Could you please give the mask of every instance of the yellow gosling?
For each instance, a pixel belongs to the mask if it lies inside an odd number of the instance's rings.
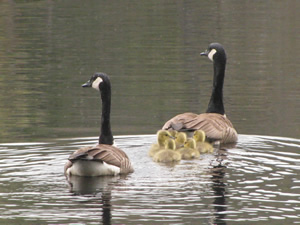
[[[180,152],[182,159],[195,159],[200,157],[200,152],[197,150],[196,145],[196,141],[194,139],[190,138],[189,139],[188,138],[184,144],[184,147],[181,148],[176,151]]]
[[[153,161],[158,162],[168,163],[169,162],[177,162],[181,160],[181,154],[177,151],[176,150],[176,145],[174,140],[172,139],[167,139],[165,143],[165,149],[163,150],[158,151],[153,157]]]
[[[169,130],[170,134],[174,137],[176,137],[176,136],[178,132],[177,130]]]
[[[163,130],[159,130],[157,133],[157,143],[152,144],[148,153],[149,156],[152,157],[159,151],[165,149],[165,141],[169,139],[169,138],[173,138],[169,131]]]
[[[185,142],[186,142],[187,138],[187,137],[186,133],[182,132],[178,132],[175,137],[176,149],[178,149],[183,147]]]
[[[194,132],[193,138],[196,142],[197,146],[197,150],[201,153],[212,153],[214,149],[213,148],[213,147],[210,143],[206,142],[205,143],[206,136],[205,132],[202,130],[197,130],[195,131]]]

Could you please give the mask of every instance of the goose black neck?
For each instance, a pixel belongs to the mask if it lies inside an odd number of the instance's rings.
[[[99,144],[105,144],[112,145],[113,143],[113,136],[111,130],[110,122],[110,118],[111,98],[111,91],[110,84],[107,84],[106,86],[101,89],[102,110],[101,123],[100,133],[99,140]]]
[[[213,66],[214,70],[213,87],[212,93],[209,104],[208,105],[207,113],[216,113],[224,115],[225,111],[223,103],[223,88],[225,72],[226,62],[226,57],[225,59],[219,60],[214,61]]]

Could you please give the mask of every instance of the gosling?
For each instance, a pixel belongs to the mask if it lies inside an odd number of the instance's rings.
[[[169,131],[163,130],[159,130],[157,133],[157,143],[152,144],[148,153],[149,156],[152,157],[159,151],[165,149],[165,141],[169,139],[169,138],[173,138]]]
[[[168,163],[171,162],[177,162],[181,160],[181,154],[177,151],[176,150],[176,145],[174,140],[173,139],[169,139],[165,141],[165,149],[163,150],[158,151],[153,157],[153,161],[158,162]]]
[[[214,149],[213,150],[213,146],[209,143],[205,141],[206,139],[206,135],[204,131],[202,130],[196,130],[195,132],[194,130],[193,138],[196,142],[196,146],[197,150],[201,153],[212,153]]]
[[[197,150],[196,145],[196,141],[192,138],[190,138],[186,140],[183,147],[177,150],[179,152],[180,152],[182,159],[186,159],[187,160],[192,159],[196,159],[200,157],[200,152]]]

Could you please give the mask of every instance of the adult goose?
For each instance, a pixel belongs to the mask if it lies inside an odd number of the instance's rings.
[[[81,87],[91,87],[99,91],[100,91],[102,103],[102,111],[100,135],[99,140],[99,144],[93,147],[84,147],[76,151],[69,157],[67,162],[64,168],[65,175],[90,176],[99,176],[110,175],[125,174],[130,173],[134,171],[130,161],[128,157],[125,152],[118,148],[113,145],[113,138],[110,126],[111,91],[111,86],[109,78],[106,74],[102,73],[96,73]]]
[[[202,56],[207,56],[213,63],[214,74],[213,79],[213,87],[211,96],[206,113],[199,114],[191,113],[186,113],[180,114],[174,117],[165,123],[162,129],[168,130],[187,131],[193,131],[201,129],[206,133],[208,140],[213,141],[219,141],[224,144],[237,142],[238,138],[237,133],[229,119],[226,117],[223,102],[223,86],[225,73],[226,61],[226,54],[224,49],[222,45],[218,43],[211,43],[206,51],[199,54]]]

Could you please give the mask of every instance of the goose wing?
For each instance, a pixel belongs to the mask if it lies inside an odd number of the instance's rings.
[[[237,133],[229,119],[224,115],[219,114],[215,113],[203,113],[192,119],[185,121],[185,125],[187,129],[196,130],[203,130],[206,134],[207,138],[208,138],[212,140],[220,140],[221,143],[229,143],[236,142],[237,140]]]
[[[176,116],[166,122],[162,129],[166,129],[167,130],[172,129],[180,131],[192,131],[202,129],[206,134],[207,138],[213,141],[220,140],[221,143],[231,143],[237,141],[237,133],[229,119],[224,115],[219,114],[215,113],[203,113],[198,115],[193,113],[184,113]]]
[[[187,112],[187,113],[178,114],[178,115],[172,118],[166,122],[162,128],[164,130],[173,130],[182,131],[186,131],[190,128],[186,126],[186,122],[191,120],[192,119],[196,118],[198,115],[194,113]]]
[[[126,169],[130,170],[129,171],[133,170],[129,159],[125,152],[114,146],[110,145],[102,144],[100,144],[94,147],[85,147],[81,148],[76,151],[69,157],[68,161],[65,166],[65,171],[70,167],[71,167],[74,161],[78,160],[82,160],[97,161],[104,162],[111,165],[121,168],[121,170]]]

